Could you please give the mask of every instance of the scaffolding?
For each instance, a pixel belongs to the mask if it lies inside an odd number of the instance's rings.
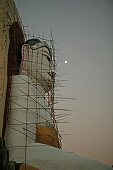
[[[28,75],[28,79],[27,80],[21,77],[23,76],[19,75],[19,78],[23,80],[22,83],[27,85],[27,87],[28,91],[23,91],[22,88],[18,90],[21,92],[21,96],[26,97],[27,102],[27,106],[26,107],[22,105],[21,105],[19,109],[24,110],[25,110],[31,114],[35,114],[36,116],[36,121],[34,126],[34,122],[29,122],[31,123],[26,122],[26,126],[31,125],[35,127],[37,132],[36,138],[35,136],[37,142],[45,143],[49,145],[55,146],[59,148],[61,148],[61,137],[58,131],[57,123],[55,119],[54,100],[54,96],[55,76],[55,61],[54,44],[53,40],[50,40],[51,61],[49,61],[49,65],[44,65],[43,62],[43,58],[46,57],[43,48],[45,47],[42,47],[42,53],[37,52],[35,55],[37,55],[37,60],[35,63],[33,60],[33,56],[35,52],[31,51],[32,56],[30,61],[29,52],[27,54],[27,59],[25,54],[22,55],[26,57],[22,59],[22,74]],[[29,99],[33,100],[35,103],[35,107],[30,108],[29,105],[30,100]],[[18,106],[18,103],[16,103],[16,97],[19,97],[17,96],[11,96],[9,97],[14,98],[12,102],[16,105]],[[50,78],[51,79],[47,82],[43,75],[47,74]],[[30,88],[34,88],[35,94],[31,94],[30,92]],[[42,55],[40,63],[38,63],[39,54],[40,55]],[[38,76],[36,75],[40,76],[40,80],[35,78]],[[38,64],[38,70],[35,66],[35,64]],[[27,53],[26,52],[23,48],[23,53]],[[29,66],[30,65],[31,69],[27,70]],[[28,132],[27,127],[25,128],[28,134]],[[28,65],[26,69],[25,64]],[[19,108],[17,107],[16,109],[15,107],[15,111]],[[19,83],[21,87],[22,84],[20,83]],[[43,86],[45,89],[42,88],[42,84]],[[45,91],[47,92],[45,94],[44,90]],[[27,122],[27,118],[26,116],[26,120]],[[30,136],[27,134],[28,137]],[[12,108],[9,109],[12,110]],[[27,112],[26,115],[28,115]],[[49,69],[46,68],[48,67]],[[50,88],[51,85],[51,90]]]
[[[45,41],[41,41],[42,44],[46,44],[46,48],[48,48],[48,55],[44,45],[43,47],[42,45],[41,50],[34,51],[31,47],[31,51],[29,51],[29,44],[24,44],[22,48],[22,52],[20,55],[20,48],[16,50],[16,64],[8,65],[9,76],[8,85],[8,89],[6,99],[7,102],[5,112],[8,114],[5,114],[5,127],[4,125],[5,130],[4,137],[6,140],[7,147],[11,150],[20,147],[23,151],[23,147],[25,148],[24,152],[25,156],[25,166],[26,164],[26,150],[29,144],[34,142],[39,143],[45,144],[61,149],[62,145],[61,144],[61,136],[58,131],[57,122],[55,116],[56,115],[54,107],[55,101],[54,102],[55,72],[56,67],[55,58],[55,54],[54,43],[53,39],[49,40],[50,44],[48,46]],[[22,134],[22,138],[19,138],[21,142],[24,135],[25,138],[24,145],[18,142],[11,146],[12,136],[13,132],[15,135],[14,140],[17,141],[18,139],[18,134]],[[49,64],[44,63],[45,57]],[[34,54],[37,61],[34,61]],[[9,61],[13,63],[13,56],[11,61]],[[14,115],[17,115],[17,120]],[[48,78],[45,78],[45,74],[46,76]],[[19,116],[20,114],[21,112],[21,116]]]

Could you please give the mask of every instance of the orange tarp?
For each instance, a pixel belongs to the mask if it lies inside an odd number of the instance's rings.
[[[36,128],[36,142],[40,143],[45,144],[56,147],[56,148],[60,148],[58,136],[58,132],[52,127],[46,126],[37,125]]]

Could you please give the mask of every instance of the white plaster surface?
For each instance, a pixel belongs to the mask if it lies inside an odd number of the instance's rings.
[[[90,159],[86,157],[81,156],[77,154],[67,152],[50,146],[48,146],[44,144],[37,143],[33,143],[29,145],[27,149],[27,156],[26,161],[27,159],[27,165],[34,166],[32,167],[38,168],[41,170],[112,170],[112,168],[105,164],[101,162],[99,162],[95,160]],[[15,154],[15,161],[18,161],[18,159]]]

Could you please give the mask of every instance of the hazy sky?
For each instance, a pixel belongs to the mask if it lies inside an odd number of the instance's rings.
[[[59,78],[62,80],[67,79],[68,81],[61,84],[66,86],[59,91],[58,94],[62,94],[66,97],[74,97],[78,99],[75,101],[67,100],[66,102],[62,102],[56,107],[72,109],[73,111],[72,115],[65,120],[71,123],[60,125],[60,130],[64,130],[66,134],[70,132],[70,136],[63,136],[63,149],[72,152],[87,156],[94,159],[102,161],[110,165],[113,164],[113,0],[15,0],[18,9],[24,25],[28,25],[25,33],[37,36],[44,34],[45,38],[49,38],[52,26],[55,41],[58,42],[55,49],[61,50],[55,54],[59,56],[59,63],[58,68],[60,68],[58,74],[67,74]],[[66,59],[69,64],[64,64]]]

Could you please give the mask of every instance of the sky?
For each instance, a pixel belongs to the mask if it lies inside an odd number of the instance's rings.
[[[75,100],[70,100],[62,101],[55,106],[58,108],[63,108],[73,110],[72,114],[68,117],[65,121],[70,123],[58,123],[59,127],[62,134],[63,139],[62,141],[64,150],[86,156],[103,162],[112,165],[113,163],[113,0],[43,0],[14,0],[18,9],[24,25],[27,34],[38,36],[43,36],[48,39],[52,29],[55,42],[56,54],[58,57],[57,79],[59,79],[64,87],[56,87],[56,93],[65,97],[72,97],[77,99]],[[63,135],[65,134],[71,134],[69,135]],[[67,64],[64,62],[67,61]],[[66,80],[68,81],[61,81]]]

